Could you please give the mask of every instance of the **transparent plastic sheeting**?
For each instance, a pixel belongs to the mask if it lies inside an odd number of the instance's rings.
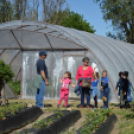
[[[76,51],[69,52],[65,51],[67,52],[48,52],[48,55],[45,61],[48,69],[49,77],[49,81],[50,85],[46,87],[44,99],[58,99],[60,95],[59,93],[61,85],[59,81],[59,77],[63,75],[65,71],[70,71],[72,75],[72,83],[75,84],[75,80],[76,72],[79,66],[82,65],[82,59],[84,56],[88,56],[90,59],[90,65],[92,65],[92,63],[96,63],[98,68],[99,68],[100,76],[102,70],[99,65],[90,54],[89,52],[81,51],[74,52]],[[39,58],[38,53],[38,51],[34,52],[28,51],[27,52],[23,52],[23,67],[22,75],[23,73],[22,88],[22,98],[31,98],[31,99],[35,98],[35,95],[37,90],[34,86],[34,81],[36,77],[37,73],[36,72],[36,63]],[[76,94],[74,92],[74,88],[70,87],[70,90],[69,97],[77,98]],[[111,96],[111,100],[113,98],[115,98]],[[100,83],[99,86],[98,88],[100,88]]]
[[[47,24],[43,22],[31,21],[19,21],[13,21],[0,24],[0,59],[4,59],[7,64],[13,63],[12,59],[16,54],[18,50],[23,50],[24,54],[23,63],[23,69],[27,68],[35,68],[32,65],[31,60],[36,61],[38,57],[37,51],[30,51],[33,50],[49,49],[52,51],[60,49],[60,52],[50,52],[50,61],[47,61],[49,66],[49,70],[54,70],[49,72],[51,86],[47,87],[45,97],[51,98],[56,98],[59,94],[60,85],[58,83],[58,78],[61,73],[64,69],[68,69],[68,63],[74,67],[72,70],[71,69],[73,78],[76,72],[73,69],[78,67],[80,63],[80,54],[83,52],[77,53],[77,51],[88,49],[88,53],[84,54],[90,56],[92,60],[90,61],[97,63],[99,67],[100,73],[104,69],[108,71],[108,74],[111,91],[110,95],[111,101],[117,101],[117,92],[114,92],[115,85],[119,78],[117,74],[121,71],[129,71],[129,79],[134,86],[134,80],[133,82],[134,76],[134,44],[127,43],[109,38],[107,38],[94,34],[65,27],[55,25]],[[23,97],[28,95],[27,86],[30,88],[30,85],[26,85],[24,84],[30,75],[35,75],[34,72],[37,71],[33,69],[32,72],[25,71],[23,70],[23,86],[25,90]],[[75,56],[70,56],[66,55],[63,59],[63,54],[62,50],[67,50],[74,51]],[[20,75],[20,71],[17,70],[18,76],[16,72],[17,80]],[[75,96],[71,89],[70,96]],[[62,64],[63,68],[60,68],[58,63]],[[31,58],[30,53],[35,58],[35,59]],[[5,56],[10,53],[11,57]],[[35,90],[32,91],[34,92],[31,96],[35,95]],[[15,49],[17,51],[9,51]],[[29,66],[24,66],[25,63]],[[62,61],[66,61],[63,64]],[[29,63],[26,61],[29,60]],[[13,68],[13,64],[11,64]],[[26,79],[24,79],[24,75],[25,77]],[[17,68],[17,66],[14,67]]]

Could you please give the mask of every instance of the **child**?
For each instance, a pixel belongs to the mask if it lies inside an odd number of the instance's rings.
[[[69,85],[75,88],[75,84],[74,86],[71,82],[71,73],[68,71],[67,70],[64,74],[64,76],[63,80],[61,76],[60,78],[60,82],[62,85],[60,91],[60,97],[57,107],[59,108],[60,105],[63,99],[65,100],[65,106],[67,109],[68,103],[69,89]]]
[[[92,94],[92,95],[94,99],[95,105],[94,109],[96,109],[98,106],[97,98],[98,94],[98,90],[97,86],[99,82],[99,73],[97,72],[95,72],[96,67],[94,67],[94,79],[92,83],[92,88],[91,86],[92,92],[91,90]]]
[[[115,89],[116,91],[119,87],[119,91],[118,94],[120,97],[120,89],[121,91],[120,81],[122,81],[123,76],[123,72],[119,72],[119,80],[116,85]]]
[[[129,82],[127,78],[127,74],[128,75],[125,71],[123,74],[123,77],[121,81],[120,82],[120,89],[121,87],[120,94],[120,108],[126,108],[127,102],[127,94],[128,90]]]
[[[127,79],[129,84],[128,85],[127,97],[126,106],[129,107],[129,102],[133,101],[132,100],[131,91],[132,85],[128,78],[129,77],[129,73],[130,72],[126,71],[124,73],[126,77],[126,79]]]
[[[107,71],[105,70],[104,69],[102,73],[101,84],[101,90],[102,94],[103,106],[102,108],[104,109],[108,109],[108,102],[109,90],[109,86],[108,85],[109,81],[107,75]]]

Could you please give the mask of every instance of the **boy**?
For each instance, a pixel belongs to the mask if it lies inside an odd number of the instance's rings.
[[[127,103],[127,94],[128,90],[129,82],[127,78],[127,74],[128,75],[125,71],[122,75],[123,75],[123,77],[120,81],[119,84],[120,82],[120,108],[125,108]]]

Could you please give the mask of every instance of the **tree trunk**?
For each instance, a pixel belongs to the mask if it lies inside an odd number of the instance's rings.
[[[1,96],[0,102],[3,102],[0,104],[6,106],[6,100],[5,93],[5,89],[4,84],[1,84],[0,87],[0,93],[1,91],[0,96],[1,94],[0,98]]]

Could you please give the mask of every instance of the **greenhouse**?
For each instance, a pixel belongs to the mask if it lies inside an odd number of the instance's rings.
[[[14,81],[21,81],[21,98],[29,98],[34,99],[36,92],[36,90],[33,85],[36,75],[36,67],[35,65],[38,58],[39,58],[38,53],[40,50],[44,50],[48,51],[48,55],[46,60],[46,64],[48,68],[50,86],[46,88],[44,99],[57,99],[59,96],[60,85],[59,82],[59,76],[63,75],[64,71],[69,70],[72,74],[73,84],[75,81],[75,77],[77,68],[82,64],[82,59],[85,55],[90,58],[90,64],[92,65],[93,63],[97,64],[98,70],[101,76],[101,71],[105,69],[108,71],[108,76],[110,84],[110,100],[113,102],[117,102],[118,98],[117,94],[114,90],[116,83],[118,79],[118,75],[119,71],[129,71],[130,75],[129,78],[133,85],[134,83],[134,48],[133,44],[131,44],[116,40],[85,32],[77,30],[55,25],[47,24],[42,22],[32,21],[13,21],[0,24],[0,59],[4,60],[5,63],[11,65],[12,70],[15,74]],[[7,84],[5,89],[6,97],[14,97],[15,95],[9,84]],[[70,98],[77,98],[74,92],[74,88],[70,88]]]

